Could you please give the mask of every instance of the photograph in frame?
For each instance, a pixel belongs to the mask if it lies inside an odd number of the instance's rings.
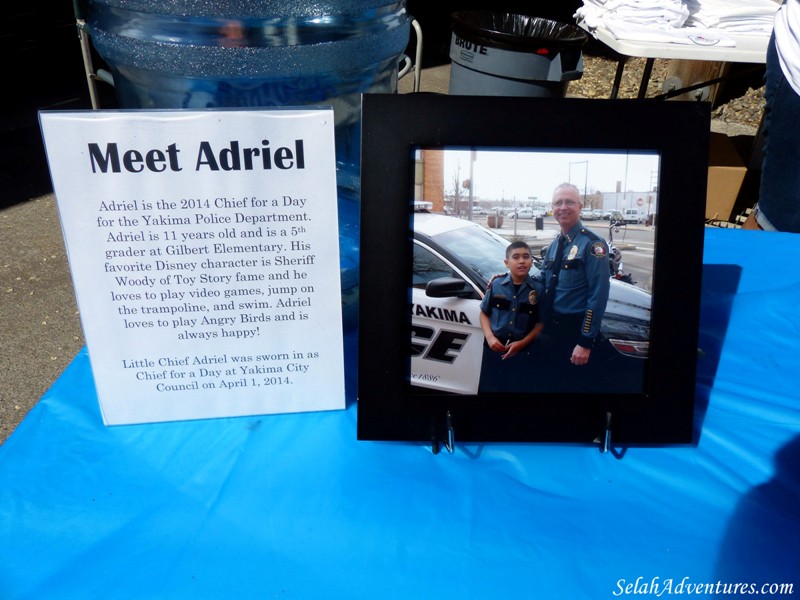
[[[456,393],[637,392],[644,390],[647,361],[653,264],[659,156],[653,152],[514,149],[417,148],[413,226],[412,321],[411,384]],[[559,320],[565,335],[547,329],[531,332],[536,338],[519,350],[509,345],[544,322],[546,295],[541,282],[555,261],[546,254],[558,231],[551,204],[553,192],[562,186],[573,188],[579,204],[572,211],[581,224],[580,233],[563,250],[562,287],[578,287],[587,270],[598,283],[597,299],[589,301],[588,316],[578,313],[575,325]],[[579,368],[571,365],[568,353],[560,360],[551,360],[564,340],[566,352],[571,352],[570,326],[576,335],[585,329],[599,340],[591,345],[592,360]],[[526,274],[535,280],[514,292],[511,274],[503,281],[497,276],[510,270],[505,253],[514,240],[528,260]],[[490,350],[481,331],[481,311],[487,314],[504,349]],[[568,297],[563,299],[571,313],[580,308]],[[444,177],[421,177],[431,171]],[[564,182],[580,180],[580,185],[568,185]],[[489,289],[490,280],[501,280]]]
[[[700,104],[415,95],[366,97],[364,102],[358,439],[496,441],[594,442],[610,428],[618,444],[687,443],[691,441],[708,140],[708,110]],[[512,253],[523,273],[527,256],[531,278],[516,281],[506,254],[512,242],[526,242]],[[569,289],[581,285],[590,287],[588,310]],[[577,343],[590,348],[584,365],[572,350]],[[493,329],[481,329],[481,314],[494,316]],[[561,222],[576,222],[574,230],[559,236]],[[559,285],[545,285],[557,272]],[[390,324],[389,314],[405,314]]]

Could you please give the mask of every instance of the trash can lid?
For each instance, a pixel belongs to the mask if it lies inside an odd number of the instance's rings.
[[[585,32],[576,26],[538,17],[489,11],[460,11],[452,14],[452,18],[455,32],[468,40],[488,46],[510,50],[529,51],[535,48],[546,47],[553,49],[572,47],[582,47],[589,37]]]

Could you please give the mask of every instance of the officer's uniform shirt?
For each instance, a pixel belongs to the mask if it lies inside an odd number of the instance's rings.
[[[548,288],[548,317],[554,318],[565,317],[578,320],[579,335],[577,344],[589,348],[593,347],[594,341],[598,335],[608,299],[610,286],[609,249],[605,241],[600,236],[585,228],[579,220],[566,235],[560,233],[548,248],[543,265],[544,278],[545,284]],[[561,266],[555,290],[551,290],[559,238],[563,236],[564,240]]]
[[[538,280],[528,277],[516,290],[510,274],[494,279],[479,308],[490,317],[490,325],[493,332],[502,342],[517,341],[525,337],[539,321],[539,304],[544,294],[544,286]]]

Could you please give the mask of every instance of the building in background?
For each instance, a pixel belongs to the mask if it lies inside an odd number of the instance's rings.
[[[413,200],[431,202],[433,206],[432,211],[437,212],[445,212],[445,199],[444,194],[445,190],[444,173],[444,154],[442,150],[432,149],[422,149],[418,151],[415,163],[414,196]]]

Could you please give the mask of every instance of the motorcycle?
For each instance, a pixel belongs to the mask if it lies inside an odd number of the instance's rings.
[[[632,274],[624,272],[621,251],[613,244],[613,233],[619,233],[620,227],[626,225],[618,221],[612,220],[609,225],[609,234],[608,238],[609,252],[609,264],[612,278],[634,285],[636,282],[632,280]]]

